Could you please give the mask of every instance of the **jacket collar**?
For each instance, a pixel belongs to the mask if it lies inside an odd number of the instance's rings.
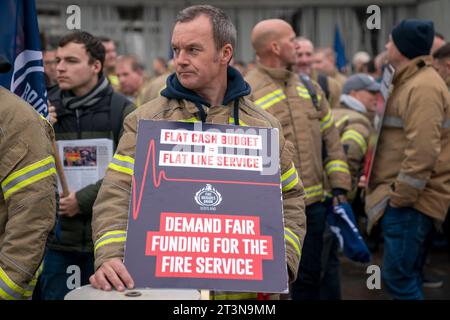
[[[268,75],[273,79],[283,81],[289,81],[290,78],[294,76],[296,80],[297,79],[296,75],[292,72],[286,69],[276,68],[270,68],[265,66],[261,64],[258,64],[257,67],[260,71]]]
[[[424,56],[420,56],[415,58],[410,61],[405,65],[397,70],[394,76],[393,83],[395,85],[399,85],[403,83],[416,74],[420,70],[424,67],[429,67],[432,63],[432,57],[428,55]]]
[[[366,108],[360,101],[355,98],[351,96],[346,94],[342,94],[340,98],[340,102],[348,108],[358,112],[361,113],[367,113],[367,109]]]
[[[209,107],[212,105],[193,91],[186,88],[180,83],[175,73],[173,73],[167,78],[166,87],[161,93],[161,95],[169,99],[186,100],[196,104],[200,104]],[[227,74],[227,89],[222,104],[225,106],[231,102],[241,97],[249,95],[251,91],[249,84],[245,82],[241,74],[234,68],[228,65]]]

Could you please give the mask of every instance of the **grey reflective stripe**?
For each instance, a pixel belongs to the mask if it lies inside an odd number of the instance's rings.
[[[290,176],[283,181],[282,182],[282,188],[285,188],[287,186],[296,179],[297,179],[297,171],[295,170]]]
[[[125,161],[118,160],[118,159],[114,157],[111,161],[111,163],[115,164],[119,166],[127,168],[133,170],[134,168],[134,164],[129,162]]]
[[[0,290],[1,290],[12,298],[15,299],[22,299],[24,298],[23,295],[11,289],[4,281],[0,276]],[[0,293],[0,297],[2,297],[5,295],[1,292]],[[7,297],[5,297],[3,298],[7,299]]]
[[[285,236],[293,240],[297,245],[299,250],[301,250],[301,246],[300,242],[298,238],[290,229],[286,228],[285,229],[285,233],[284,231]]]
[[[404,126],[402,119],[398,117],[388,116],[386,116],[383,120],[383,126],[385,126],[397,128],[403,128]]]
[[[3,194],[4,193],[6,193],[12,188],[18,184],[30,178],[43,172],[47,171],[52,168],[55,168],[55,164],[53,162],[49,162],[51,163],[46,164],[28,172],[12,180],[2,187]]]
[[[418,179],[405,174],[402,172],[400,172],[398,176],[398,180],[407,184],[415,188],[420,190],[424,189],[427,183],[427,180],[422,179]]]
[[[448,119],[444,121],[442,125],[442,128],[445,129],[450,127],[450,119]]]
[[[385,197],[373,207],[372,208],[368,210],[367,214],[369,218],[369,219],[373,219],[373,218],[376,214],[382,210],[387,206],[389,199],[389,197],[387,196]]]

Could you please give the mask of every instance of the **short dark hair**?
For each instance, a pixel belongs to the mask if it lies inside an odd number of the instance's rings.
[[[76,31],[67,35],[60,39],[58,46],[63,47],[72,42],[75,43],[84,45],[89,58],[89,63],[92,64],[97,60],[99,60],[101,64],[101,68],[99,76],[102,74],[105,57],[105,49],[101,41],[96,37],[87,32],[83,31]]]
[[[175,23],[180,23],[189,22],[202,15],[207,16],[210,20],[212,25],[214,42],[217,50],[221,49],[224,45],[229,44],[234,48],[236,44],[237,33],[236,29],[228,15],[226,15],[224,11],[215,7],[208,5],[195,5],[186,8],[179,12],[176,18]]]
[[[450,43],[447,43],[441,47],[433,53],[433,58],[438,60],[443,59],[450,58]]]

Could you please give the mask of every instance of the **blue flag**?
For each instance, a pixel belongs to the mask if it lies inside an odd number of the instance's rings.
[[[48,113],[47,96],[40,39],[36,11],[35,0],[0,0],[0,55],[7,59],[12,65],[12,69],[8,73],[0,74],[0,85],[8,89],[16,94],[33,106],[40,113],[46,117]]]
[[[329,206],[327,214],[327,220],[330,226],[331,230],[337,237],[339,241],[340,248],[343,249],[344,255],[353,261],[364,263],[368,263],[371,258],[371,254],[358,230],[353,212],[351,206],[347,203],[342,203],[335,206]]]
[[[347,61],[345,53],[345,47],[341,37],[338,25],[335,25],[334,47],[334,50],[336,54],[336,66],[339,71],[343,71],[343,68],[347,65]]]

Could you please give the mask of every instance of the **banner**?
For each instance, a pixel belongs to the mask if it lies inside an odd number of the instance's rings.
[[[12,70],[4,74],[0,74],[0,85],[8,89],[16,94],[33,106],[40,113],[46,117],[48,113],[47,96],[45,82],[43,62],[37,18],[36,9],[34,0],[1,0],[0,5],[0,54],[12,64]]]
[[[125,263],[137,287],[203,289],[254,292],[286,292],[288,288],[288,278],[285,251],[279,164],[279,133],[277,129],[160,121],[141,120],[139,124],[133,182],[125,252]]]

